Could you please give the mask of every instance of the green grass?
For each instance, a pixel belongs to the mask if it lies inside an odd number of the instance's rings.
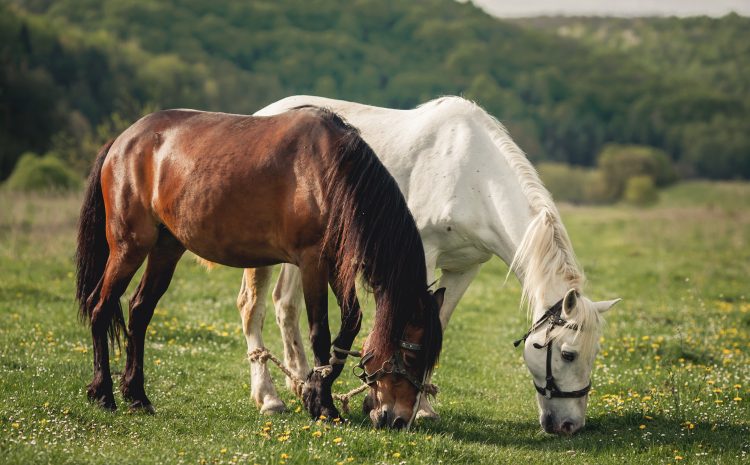
[[[0,462],[5,463],[381,463],[551,463],[560,464],[747,463],[750,453],[750,255],[750,184],[682,183],[663,194],[660,205],[644,210],[622,207],[562,207],[563,217],[589,278],[588,295],[594,299],[625,298],[609,316],[595,372],[586,428],[572,439],[544,435],[538,424],[533,388],[520,354],[510,343],[528,327],[525,316],[518,308],[519,286],[513,279],[503,288],[506,266],[496,259],[486,265],[460,305],[447,332],[443,356],[434,380],[442,388],[436,406],[443,419],[438,423],[420,425],[408,433],[372,430],[359,409],[360,397],[344,425],[311,422],[292,395],[282,389],[282,395],[292,410],[282,416],[262,417],[249,396],[249,373],[235,300],[242,272],[222,267],[208,273],[186,256],[157,310],[146,345],[146,387],[158,413],[154,416],[128,414],[122,407],[113,415],[92,407],[85,399],[85,387],[92,373],[89,331],[77,322],[72,265],[78,195],[56,197],[0,193]],[[280,353],[279,337],[270,310],[264,335],[271,350]],[[358,384],[347,369],[335,388],[340,393]],[[116,356],[112,371],[122,370],[124,359]],[[277,370],[272,370],[279,388],[284,382]]]

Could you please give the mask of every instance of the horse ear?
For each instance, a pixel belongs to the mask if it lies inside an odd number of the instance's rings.
[[[439,310],[440,308],[441,310],[444,301],[444,297],[446,289],[447,288],[443,287],[438,289],[432,294],[432,295],[436,302]]]
[[[594,308],[600,313],[604,313],[610,310],[614,305],[618,303],[623,299],[620,298],[611,300],[605,301],[594,302]]]
[[[574,289],[570,289],[566,294],[563,299],[562,306],[562,311],[566,316],[571,317],[575,312],[576,307],[578,298],[578,292]]]

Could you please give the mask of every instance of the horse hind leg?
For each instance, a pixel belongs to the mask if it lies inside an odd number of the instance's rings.
[[[90,400],[109,410],[116,410],[116,405],[112,390],[112,380],[110,370],[107,333],[113,318],[122,318],[122,312],[119,299],[125,291],[131,279],[144,260],[151,245],[116,242],[119,246],[111,248],[103,276],[96,288],[89,298],[88,304],[91,310],[91,328],[93,343],[94,373],[92,381],[87,388],[87,395]]]
[[[141,410],[151,413],[155,413],[153,407],[145,392],[143,367],[144,363],[144,348],[146,331],[158,302],[170,284],[176,265],[186,249],[165,229],[161,229],[157,243],[149,254],[146,269],[137,289],[130,302],[129,310],[126,366],[120,381],[120,389],[124,399],[130,403],[128,408],[132,411]]]
[[[309,374],[310,370],[304,349],[304,344],[299,326],[300,312],[303,306],[302,281],[300,270],[297,266],[283,263],[280,274],[273,292],[273,298],[276,315],[276,322],[280,329],[284,348],[284,358],[285,364],[298,378],[303,379]],[[292,380],[286,377],[286,385],[293,392],[298,393],[302,389]]]
[[[264,347],[262,332],[266,311],[265,302],[273,267],[262,267],[254,269],[245,269],[243,276],[242,285],[238,297],[237,304],[242,320],[242,325],[247,344],[248,353]],[[251,372],[251,394],[256,403],[260,408],[260,412],[266,414],[280,413],[286,410],[286,406],[278,395],[271,379],[267,364],[251,360],[250,364]]]

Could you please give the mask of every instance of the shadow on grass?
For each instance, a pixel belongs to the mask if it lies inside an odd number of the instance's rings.
[[[739,424],[717,425],[709,423],[695,423],[693,429],[688,429],[683,423],[664,417],[656,416],[647,421],[639,414],[619,416],[611,415],[590,418],[582,431],[572,437],[560,437],[544,433],[535,418],[528,421],[506,420],[479,417],[471,413],[452,413],[442,416],[440,422],[423,422],[415,427],[414,431],[429,434],[443,434],[457,441],[489,445],[517,447],[553,452],[564,452],[572,450],[584,452],[595,452],[620,451],[626,448],[642,449],[665,446],[682,450],[698,444],[703,444],[724,452],[741,451],[750,433],[750,426]],[[371,422],[360,413],[355,413],[349,416],[353,425],[369,428]],[[646,429],[640,429],[640,424],[646,424]]]

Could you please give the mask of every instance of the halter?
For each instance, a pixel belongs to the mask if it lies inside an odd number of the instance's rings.
[[[353,374],[368,386],[374,386],[379,379],[389,374],[401,375],[417,389],[417,394],[412,411],[412,415],[407,424],[406,429],[410,427],[416,417],[422,394],[425,392],[425,380],[427,375],[426,370],[421,381],[406,370],[405,364],[402,350],[397,350],[389,359],[384,362],[379,369],[372,373],[368,373],[364,365],[375,356],[373,352],[368,352],[364,354],[358,364],[353,367]],[[416,343],[400,340],[399,345],[400,348],[412,351],[418,351],[422,350],[422,346]]]
[[[564,297],[550,307],[532,326],[522,337],[514,342],[514,346],[518,347],[520,343],[525,341],[531,334],[547,323],[547,328],[545,338],[545,344],[541,345],[534,343],[534,348],[539,349],[547,348],[546,361],[546,385],[544,388],[540,387],[534,382],[534,387],[538,393],[548,399],[553,398],[578,398],[586,396],[591,388],[591,380],[584,388],[574,391],[561,391],[555,382],[552,372],[552,342],[549,338],[550,331],[556,326],[563,326],[568,323],[561,316]],[[577,329],[577,326],[571,326],[572,329]]]

